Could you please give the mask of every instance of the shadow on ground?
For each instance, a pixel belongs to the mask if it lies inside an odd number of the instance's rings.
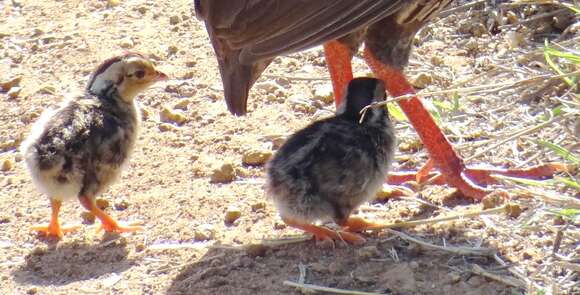
[[[233,249],[226,247],[214,247],[202,258],[183,268],[173,280],[167,294],[303,294],[298,290],[283,284],[284,280],[298,281],[300,276],[299,265],[302,264],[306,269],[304,282],[321,286],[386,294],[517,294],[521,291],[470,273],[467,269],[474,264],[490,269],[498,266],[490,257],[462,256],[441,251],[427,250],[399,239],[387,236],[381,237],[369,237],[366,244],[362,246],[350,246],[337,244],[335,249],[322,248],[313,241],[271,247],[263,245],[255,245],[249,249]]]
[[[128,253],[124,239],[117,239],[113,236],[111,241],[108,239],[100,244],[70,243],[56,243],[52,242],[48,244],[48,248],[36,248],[29,253],[25,258],[25,263],[19,268],[12,272],[15,280],[23,285],[65,285],[74,282],[96,278],[109,273],[119,273],[131,267],[135,262],[127,259]]]

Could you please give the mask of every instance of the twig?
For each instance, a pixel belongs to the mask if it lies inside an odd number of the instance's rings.
[[[555,15],[559,14],[568,10],[567,8],[562,8],[564,9],[561,9],[549,12],[538,14],[533,17],[528,18],[517,22],[515,23],[501,26],[497,27],[502,30],[509,28],[510,28],[529,23],[534,22],[540,19],[551,17]]]
[[[509,204],[496,208],[489,209],[472,212],[462,213],[450,216],[435,218],[424,219],[412,221],[394,223],[375,226],[368,229],[373,231],[378,230],[394,228],[405,228],[412,227],[425,224],[430,224],[448,221],[455,220],[463,218],[476,216],[506,212],[509,210]]]
[[[302,289],[332,293],[337,294],[361,295],[382,295],[381,293],[377,293],[365,292],[349,290],[340,289],[327,287],[314,285],[312,284],[302,284],[287,280],[283,282],[284,285]]]
[[[404,233],[395,230],[387,229],[388,232],[396,235],[405,240],[407,240],[431,249],[440,250],[452,253],[459,255],[471,255],[486,256],[491,257],[497,252],[491,248],[480,248],[482,247],[474,248],[463,247],[447,246],[441,246],[429,243],[419,239],[410,236]]]
[[[469,271],[473,273],[502,283],[506,285],[518,288],[524,288],[526,284],[513,278],[509,277],[504,277],[490,273],[478,265],[475,264],[474,263]]]

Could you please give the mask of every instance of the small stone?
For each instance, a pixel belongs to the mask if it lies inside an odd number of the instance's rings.
[[[260,210],[262,210],[266,208],[266,203],[264,202],[258,202],[251,205],[252,212],[256,212]]]
[[[524,35],[518,32],[514,31],[511,31],[506,34],[506,41],[511,49],[516,49],[521,47],[521,46],[525,41]]]
[[[129,206],[129,202],[126,201],[126,200],[123,200],[116,202],[114,205],[115,210],[121,211],[126,210]]]
[[[267,252],[269,249],[269,247],[263,244],[251,244],[244,247],[247,255],[252,258],[257,257],[262,257],[266,256]]]
[[[185,114],[184,114],[180,111],[170,109],[166,107],[165,107],[160,114],[160,119],[162,122],[169,123],[175,123],[179,125],[180,125],[184,124],[187,120],[187,118]]]
[[[37,287],[33,287],[29,289],[28,289],[26,293],[28,295],[33,295],[38,294],[38,289]]]
[[[140,109],[142,120],[147,120],[151,115],[151,110],[148,108],[141,106]]]
[[[162,132],[173,131],[178,130],[180,129],[176,126],[172,124],[166,123],[162,123],[158,125],[159,130]]]
[[[517,14],[512,11],[507,11],[506,13],[507,23],[510,24],[514,24],[518,22],[519,20],[519,16],[518,18]]]
[[[191,102],[191,100],[187,98],[183,99],[182,99],[179,101],[174,105],[174,109],[187,110],[188,106]]]
[[[433,55],[431,58],[431,63],[435,66],[439,66],[443,64],[444,62],[443,58],[437,55]]]
[[[313,99],[316,100],[322,101],[325,103],[331,103],[334,101],[333,92],[332,86],[329,84],[320,84],[322,85],[317,85],[314,87],[313,94]]]
[[[228,183],[234,180],[235,176],[235,172],[234,167],[232,163],[225,163],[220,166],[220,167],[213,170],[211,176],[211,180],[209,180],[213,183]]]
[[[265,91],[267,93],[274,93],[282,89],[281,88],[276,82],[270,81],[266,81],[268,82],[264,82],[258,83],[253,87],[256,88],[256,89]]]
[[[18,97],[22,89],[21,87],[12,87],[7,93],[7,94],[10,98],[14,99]]]
[[[384,202],[392,198],[395,191],[392,187],[387,184],[383,184],[382,188],[376,193],[375,197],[375,201],[382,202]]]
[[[452,273],[448,273],[449,281],[451,283],[457,283],[461,281],[461,275],[459,273],[455,272],[450,272]]]
[[[498,194],[490,194],[486,196],[485,196],[482,201],[483,208],[484,210],[487,209],[495,208],[499,206],[503,203],[503,198]]]
[[[144,14],[148,11],[148,8],[144,5],[143,5],[139,7],[138,6],[137,10],[139,13]]]
[[[265,164],[272,156],[272,152],[271,151],[263,150],[260,151],[254,150],[245,153],[242,157],[242,163],[246,165],[255,166],[261,166]]]
[[[239,208],[235,207],[229,207],[226,211],[225,213],[224,220],[227,225],[231,225],[237,220],[241,217],[241,211]]]
[[[22,76],[17,76],[13,78],[12,78],[5,82],[0,82],[0,90],[4,92],[10,90],[11,88],[19,86],[20,83],[22,79]]]
[[[377,247],[375,246],[366,246],[357,250],[357,252],[356,252],[358,257],[364,259],[368,259],[380,256],[380,253]]]
[[[179,23],[181,21],[179,17],[180,16],[174,15],[169,18],[169,22],[171,25],[175,25]]]
[[[470,38],[465,44],[465,49],[469,52],[473,53],[477,53],[479,50],[479,45],[477,41],[474,38]]]
[[[86,211],[85,211],[81,213],[81,219],[82,219],[84,224],[94,224],[96,219],[95,215],[93,213]]]
[[[134,47],[134,43],[132,39],[130,38],[125,38],[120,41],[120,45],[122,48],[129,49]]]
[[[104,210],[110,206],[109,202],[107,200],[103,199],[96,199],[95,203],[98,208],[102,210]]]
[[[411,78],[411,83],[414,87],[419,88],[425,88],[431,84],[433,83],[433,78],[432,74],[423,72],[420,73]]]
[[[279,221],[275,221],[274,225],[274,229],[277,230],[282,230],[287,228],[287,225],[283,222]]]
[[[202,224],[195,229],[194,234],[194,241],[200,241],[198,242],[211,240],[215,238],[215,234],[216,232],[214,226],[210,224]]]
[[[170,45],[168,48],[168,55],[172,55],[178,52],[178,47],[174,45]]]
[[[523,211],[521,207],[517,204],[510,204],[507,206],[507,210],[508,214],[511,218],[518,218],[521,214]]]
[[[5,172],[11,170],[13,167],[13,163],[9,159],[5,159],[7,160],[4,160],[0,169],[1,170]]]

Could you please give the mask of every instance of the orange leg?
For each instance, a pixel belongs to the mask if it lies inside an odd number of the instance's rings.
[[[142,230],[142,226],[127,226],[120,224],[115,220],[103,211],[96,206],[94,200],[88,197],[84,196],[80,196],[79,199],[84,208],[85,208],[92,213],[101,220],[101,226],[99,230],[103,229],[107,232],[115,232],[119,233],[126,232],[133,232],[137,231]]]
[[[350,217],[346,220],[345,221],[340,223],[339,225],[343,227],[345,231],[356,232],[360,232],[373,229],[373,228],[381,226],[383,224],[378,223],[370,222],[360,217]]]
[[[51,219],[49,225],[35,225],[30,227],[31,230],[39,232],[44,234],[47,236],[52,236],[57,238],[62,239],[65,233],[72,232],[76,230],[80,227],[79,225],[73,226],[64,227],[60,225],[58,218],[59,212],[63,201],[52,199],[52,197],[50,201],[51,203]]]
[[[462,160],[437,125],[418,97],[414,97],[399,101],[399,105],[415,128],[424,145],[429,152],[431,159],[439,170],[446,183],[458,189],[465,195],[480,200],[490,191],[478,185],[489,183],[494,180],[488,175],[496,173],[507,175],[515,175],[519,177],[540,178],[550,176],[555,172],[566,170],[563,164],[549,164],[516,171],[496,169],[472,169],[466,168]],[[387,89],[391,95],[398,96],[415,93],[415,91],[400,71],[380,62],[366,47],[364,53],[366,62],[377,76],[384,80]],[[422,171],[422,175],[430,175],[426,171]]]
[[[351,244],[361,244],[365,242],[365,239],[359,235],[352,233],[341,231],[337,232],[325,227],[316,226],[311,224],[303,223],[299,222],[295,220],[286,218],[282,218],[285,223],[290,226],[303,230],[307,232],[312,233],[317,241],[322,241],[327,240],[338,241],[343,240]]]
[[[350,50],[348,47],[338,41],[334,40],[323,44],[326,62],[328,67],[332,82],[335,99],[335,106],[338,107],[342,101],[346,87],[353,78],[351,61],[352,57]]]

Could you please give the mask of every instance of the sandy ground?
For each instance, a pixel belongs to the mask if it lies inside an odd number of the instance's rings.
[[[287,134],[331,113],[334,107],[329,96],[330,85],[321,48],[277,58],[251,92],[248,117],[231,117],[225,106],[216,62],[203,25],[192,16],[190,1],[151,1],[127,0],[112,8],[102,1],[48,1],[6,0],[0,3],[0,83],[21,76],[21,92],[14,97],[0,92],[0,274],[0,290],[5,294],[301,294],[297,289],[283,285],[284,280],[298,281],[301,276],[306,284],[388,294],[579,294],[577,263],[578,224],[551,213],[562,208],[578,208],[578,192],[562,186],[517,188],[514,183],[497,186],[509,191],[523,212],[512,216],[501,214],[422,226],[404,231],[409,235],[436,245],[492,248],[507,265],[489,256],[465,255],[426,248],[386,232],[367,234],[367,244],[355,247],[337,243],[334,249],[308,241],[289,243],[279,239],[301,234],[284,226],[263,192],[264,163],[244,164],[243,158],[272,153]],[[131,49],[150,55],[171,79],[138,97],[145,114],[136,152],[121,180],[99,198],[107,201],[107,212],[122,221],[141,220],[145,225],[145,231],[120,236],[95,233],[96,226],[81,216],[81,205],[74,202],[66,203],[60,216],[63,223],[85,223],[82,229],[58,242],[31,234],[28,226],[49,221],[49,200],[35,190],[16,149],[42,111],[85,87],[89,74],[101,60]],[[413,78],[422,73],[426,92],[514,81],[551,73],[540,52],[543,37],[569,39],[550,19],[536,26],[520,28],[515,34],[498,28],[491,10],[478,7],[441,18],[420,33],[407,73]],[[554,79],[477,93],[427,97],[442,107],[458,102],[458,107],[438,109],[442,126],[464,156],[473,155],[517,132],[544,122],[542,118],[568,97],[562,80]],[[570,116],[512,140],[467,161],[471,164],[486,163],[504,167],[526,166],[562,158],[533,142],[538,138],[577,150],[576,118]],[[402,221],[441,216],[482,209],[482,205],[463,199],[445,186],[427,186],[405,198],[364,205],[358,215],[387,222]],[[410,125],[404,121],[396,123],[401,144],[394,170],[417,168],[427,157]],[[232,181],[212,183],[216,168],[233,167]],[[184,123],[161,122],[163,110],[184,115]],[[359,56],[353,59],[357,76],[369,73]],[[226,215],[239,213],[241,217],[226,223]],[[477,266],[495,277],[476,274]],[[560,241],[556,254],[552,255],[555,242]]]

